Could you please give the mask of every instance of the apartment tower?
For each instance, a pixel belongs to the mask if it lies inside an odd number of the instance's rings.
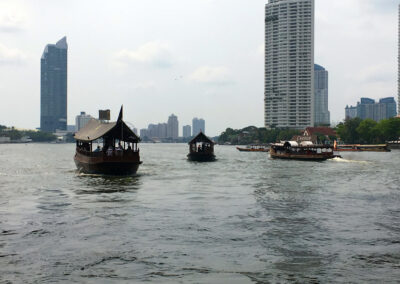
[[[264,80],[265,106],[265,126],[268,128],[283,128],[302,129],[314,125],[314,0],[269,0],[265,7],[265,76]]]
[[[64,37],[55,44],[48,44],[45,48],[41,58],[41,104],[40,127],[41,131],[54,132],[57,130],[67,130],[67,55],[68,47],[66,37]]]

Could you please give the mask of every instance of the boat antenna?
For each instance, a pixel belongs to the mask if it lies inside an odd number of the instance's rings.
[[[123,139],[123,125],[122,121],[123,117],[123,105],[121,105],[121,107],[120,112],[118,118],[118,122],[116,122],[121,124],[121,142]]]

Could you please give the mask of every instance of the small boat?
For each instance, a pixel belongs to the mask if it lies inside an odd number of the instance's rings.
[[[368,145],[354,144],[345,144],[347,145],[339,144],[335,145],[334,149],[335,151],[344,152],[389,152],[391,151],[388,146],[387,144]]]
[[[189,154],[187,155],[188,159],[188,160],[193,161],[202,162],[213,161],[215,160],[214,149],[214,144],[216,144],[203,133],[201,132],[189,142]]]
[[[400,149],[400,139],[396,141],[390,141],[386,142],[387,145],[390,150],[397,149],[395,150]]]
[[[250,145],[245,148],[241,147],[236,147],[237,149],[238,150],[242,152],[269,152],[269,147],[267,147],[263,145]]]
[[[122,119],[123,108],[121,108],[117,122],[106,122],[94,119],[88,122],[88,124],[76,133],[74,137],[76,140],[76,153],[74,157],[75,164],[80,172],[90,174],[121,175],[131,175],[136,173],[140,164],[139,149],[137,145],[140,139],[125,123]],[[103,146],[98,145],[95,150],[93,144],[97,142]]]
[[[287,141],[283,143],[276,143],[271,145],[270,152],[270,158],[289,159],[297,160],[314,161],[321,161],[337,157],[341,157],[339,155],[335,155],[333,150],[333,146],[327,145],[316,145],[309,142],[299,144],[294,141]]]

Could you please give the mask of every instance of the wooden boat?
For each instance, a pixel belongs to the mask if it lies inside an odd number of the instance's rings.
[[[395,149],[397,149],[395,150],[400,149],[400,139],[396,141],[389,141],[386,143],[389,149],[391,150]]]
[[[282,143],[276,143],[271,145],[270,152],[270,158],[289,159],[297,160],[314,161],[321,161],[337,157],[341,157],[339,155],[335,155],[333,151],[333,146],[327,145],[316,145],[309,143],[301,145],[294,141],[289,141]]]
[[[213,161],[215,160],[214,149],[214,145],[215,143],[204,134],[201,132],[189,142],[189,153],[187,156],[190,161],[195,161],[202,162]]]
[[[84,127],[75,134],[76,144],[76,153],[74,157],[75,164],[80,172],[91,174],[120,175],[131,175],[136,173],[140,164],[139,149],[136,145],[141,139],[122,121],[123,111],[122,106],[116,122],[104,122],[93,119]],[[93,149],[95,141],[99,142],[103,146],[98,145],[97,149]]]
[[[236,147],[237,149],[238,150],[242,152],[269,152],[269,148],[265,146],[261,145],[250,145],[245,148],[241,147]]]
[[[387,144],[368,145],[354,144],[343,145],[337,144],[334,149],[335,151],[344,152],[389,152],[391,151],[388,146]]]

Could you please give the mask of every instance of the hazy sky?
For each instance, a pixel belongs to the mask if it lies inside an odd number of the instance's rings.
[[[40,58],[46,44],[54,43],[66,35],[69,47],[68,76],[68,124],[74,124],[76,115],[82,110],[97,117],[97,109],[110,108],[112,117],[116,119],[120,105],[124,105],[125,119],[139,128],[147,127],[149,123],[165,122],[171,113],[178,115],[180,132],[183,125],[190,124],[193,117],[203,117],[206,121],[206,130],[208,135],[217,135],[227,127],[240,128],[250,125],[263,126],[264,26],[264,7],[266,0],[128,0],[103,1],[79,0],[0,0],[0,124],[25,128],[34,128],[40,125]],[[399,0],[315,0],[315,62],[325,67],[329,72],[329,106],[332,121],[343,120],[345,104],[355,104],[360,97],[378,98],[397,95],[397,8]]]

